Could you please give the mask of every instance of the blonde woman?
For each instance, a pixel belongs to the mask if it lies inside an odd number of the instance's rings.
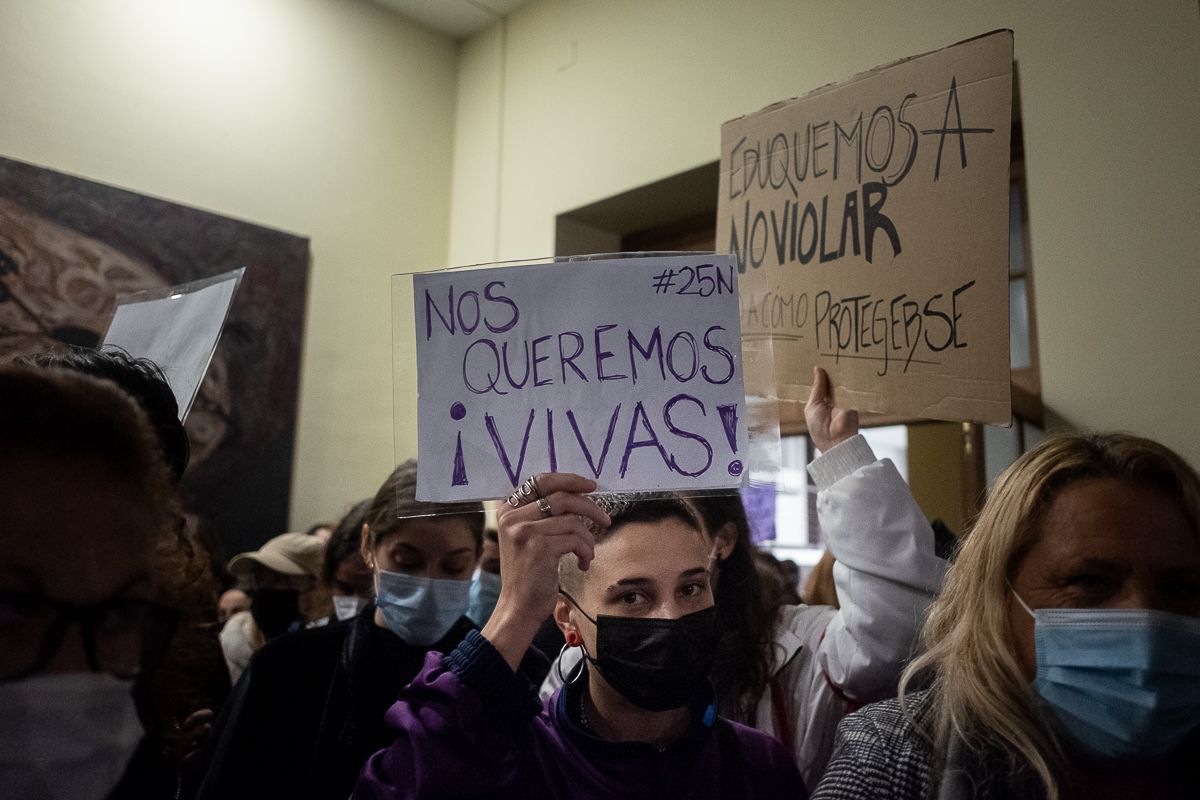
[[[1162,445],[1129,435],[1073,435],[1055,436],[1023,456],[1000,476],[946,581],[922,634],[926,650],[903,674],[899,699],[869,706],[842,721],[833,759],[813,798],[1026,797],[1067,798],[1196,797],[1200,751],[1200,477],[1184,460]]]

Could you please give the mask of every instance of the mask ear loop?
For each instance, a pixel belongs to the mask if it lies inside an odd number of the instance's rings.
[[[1006,579],[1006,585],[1013,596],[1022,607],[1029,615],[1032,618],[1036,620],[1036,616],[1034,612],[1019,595],[1008,579]]]
[[[596,625],[597,621],[586,613],[572,596],[560,587],[557,592],[562,595],[590,622],[594,625]]]

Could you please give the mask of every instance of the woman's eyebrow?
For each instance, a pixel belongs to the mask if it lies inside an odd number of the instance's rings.
[[[654,581],[650,578],[646,577],[632,577],[619,580],[607,588],[610,590],[619,588],[640,587],[653,585]]]

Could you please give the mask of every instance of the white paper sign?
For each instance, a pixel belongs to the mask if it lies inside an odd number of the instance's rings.
[[[134,357],[150,359],[161,368],[176,398],[181,422],[185,419],[208,368],[234,296],[245,271],[244,267],[221,275],[180,286],[140,293],[120,298],[102,345],[119,347]]]
[[[502,498],[527,475],[547,471],[573,472],[596,479],[601,490],[671,490],[740,486],[746,466],[747,438],[736,271],[730,257],[698,254],[529,265],[420,274],[413,276],[418,378],[418,499],[439,502]]]

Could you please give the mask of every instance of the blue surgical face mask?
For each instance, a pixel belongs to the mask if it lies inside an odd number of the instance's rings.
[[[432,645],[443,639],[467,610],[471,582],[467,580],[436,579],[380,570],[375,575],[377,604],[389,629],[407,643],[422,646]]]
[[[466,615],[477,625],[482,628],[490,618],[496,606],[501,590],[501,580],[499,575],[479,569],[473,577],[470,588],[468,609]]]
[[[1034,688],[1053,714],[1058,732],[1077,749],[1098,758],[1108,760],[1158,758],[1169,754],[1200,724],[1200,618],[1147,609],[1030,609],[1014,591],[1014,596],[1034,619],[1037,668]]]

